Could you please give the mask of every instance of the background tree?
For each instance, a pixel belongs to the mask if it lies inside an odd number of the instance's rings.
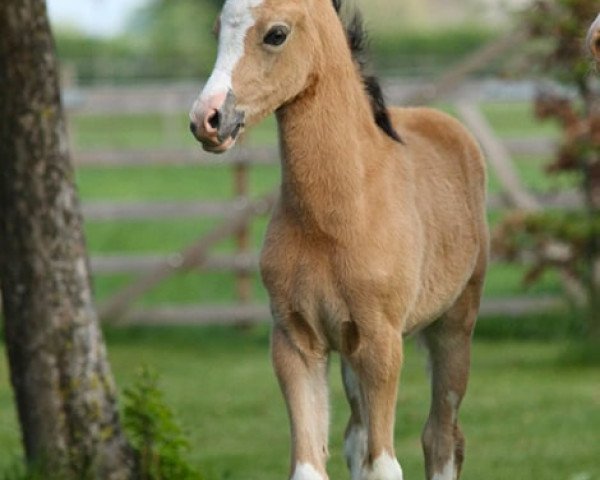
[[[146,5],[142,6],[133,13],[130,19],[127,37],[152,63],[156,68],[160,67],[162,77],[167,78],[176,75],[180,77],[197,78],[205,77],[211,70],[217,43],[211,34],[213,25],[223,2],[219,0],[179,0],[175,2],[170,0],[152,0]]]
[[[54,47],[44,0],[3,0],[0,4],[0,161],[0,276],[4,313],[4,327],[10,367],[26,457],[30,465],[42,468],[44,478],[74,478],[131,479],[131,452],[120,427],[114,386],[92,300],[78,196],[73,185],[74,174],[69,156],[65,121],[60,98]]]
[[[496,231],[494,246],[497,252],[514,261],[526,261],[531,265],[525,281],[529,283],[535,281],[547,268],[558,269],[568,275],[581,293],[580,307],[584,308],[588,337],[600,343],[600,79],[588,54],[585,39],[589,25],[598,13],[598,0],[539,0],[525,17],[533,37],[542,40],[535,55],[530,58],[530,65],[561,83],[563,88],[552,87],[540,90],[535,100],[535,114],[542,121],[552,119],[561,126],[561,139],[554,158],[546,169],[549,175],[571,174],[578,179],[584,205],[582,210],[575,212],[520,213],[509,215]]]

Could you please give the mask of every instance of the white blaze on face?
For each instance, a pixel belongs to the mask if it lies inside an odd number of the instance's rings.
[[[217,59],[213,71],[200,96],[194,105],[192,113],[199,107],[201,111],[203,106],[212,97],[218,94],[226,94],[232,87],[232,74],[237,64],[244,54],[245,39],[248,31],[255,23],[252,10],[263,2],[263,0],[227,0],[223,7],[220,18],[220,27]]]

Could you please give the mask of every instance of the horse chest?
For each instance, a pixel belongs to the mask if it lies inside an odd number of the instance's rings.
[[[362,310],[367,302],[366,310],[398,310],[392,305],[398,300],[398,290],[397,268],[380,255],[371,255],[362,250],[339,248],[332,245],[315,244],[298,236],[287,235],[279,231],[272,230],[267,236],[261,257],[261,271],[264,283],[269,293],[276,322],[287,324],[288,329],[295,329],[299,323],[309,325],[311,330],[326,347],[339,349],[341,325],[353,319],[355,310]]]
[[[330,298],[334,293],[334,276],[332,272],[331,263],[325,252],[306,242],[289,242],[280,238],[278,242],[266,242],[261,256],[261,272],[264,283],[271,297],[272,302],[285,303],[288,309],[295,310],[316,309],[322,298]]]

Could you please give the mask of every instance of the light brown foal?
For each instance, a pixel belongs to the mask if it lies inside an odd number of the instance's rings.
[[[432,374],[432,406],[422,435],[427,480],[451,480],[459,478],[464,452],[464,439],[458,424],[458,410],[467,386],[471,337],[477,315],[487,261],[488,231],[485,216],[485,168],[481,152],[471,135],[453,118],[430,109],[386,109],[376,80],[363,74],[358,54],[364,42],[358,17],[345,29],[337,13],[340,0],[226,0],[217,27],[219,50],[213,73],[191,111],[191,129],[207,151],[221,152],[231,148],[241,130],[275,111],[278,123],[281,154],[281,191],[267,233],[260,261],[262,277],[270,295],[273,316],[272,347],[273,365],[287,403],[292,434],[291,480],[327,480],[326,465],[328,454],[328,405],[327,368],[330,351],[338,351],[342,357],[343,379],[352,412],[345,435],[345,452],[352,480],[401,480],[403,474],[395,455],[393,436],[397,390],[402,361],[403,336],[420,332],[430,353]]]

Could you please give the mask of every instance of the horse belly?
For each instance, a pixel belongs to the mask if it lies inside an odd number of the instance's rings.
[[[429,249],[422,270],[420,290],[413,310],[407,321],[404,333],[409,334],[424,327],[438,318],[450,308],[463,291],[474,271],[480,252],[480,242],[477,237],[474,226],[469,226],[461,231],[449,228],[446,232],[451,232],[438,239]]]

